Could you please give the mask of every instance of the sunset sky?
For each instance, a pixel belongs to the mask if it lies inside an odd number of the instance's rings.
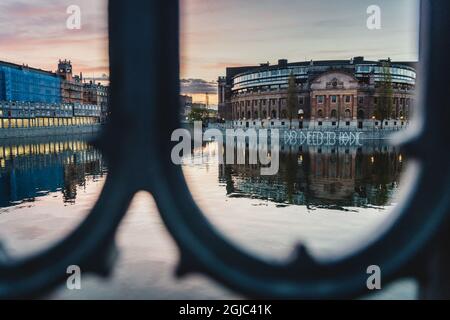
[[[217,103],[215,82],[219,75],[223,75],[227,66],[252,65],[268,61],[274,63],[281,57],[294,61],[329,59],[345,59],[361,55],[369,59],[391,58],[397,60],[417,60],[417,20],[418,0],[339,0],[229,0],[225,1],[211,0],[182,0],[181,55],[182,92],[193,96],[196,101],[204,101],[206,92],[210,93],[210,103]],[[100,76],[108,73],[106,0],[2,0],[0,4],[0,60],[8,61],[54,71],[58,60],[66,58],[72,60],[75,73],[83,72],[85,77]],[[373,3],[381,7],[382,30],[369,31],[366,26],[366,9]],[[66,29],[67,7],[74,4],[79,5],[82,11],[82,30],[70,30]]]

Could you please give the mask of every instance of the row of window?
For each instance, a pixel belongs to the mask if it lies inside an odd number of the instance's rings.
[[[393,125],[396,126],[405,126],[407,122],[403,121],[399,122],[394,120]],[[236,121],[235,124],[244,125],[249,126],[249,122],[245,122],[245,123],[241,121],[239,122]],[[364,122],[360,121],[358,121],[358,129],[362,129],[364,125]],[[298,128],[303,129],[304,125],[303,121],[299,121],[298,124]],[[286,122],[282,121],[280,126],[284,126],[288,125],[290,126],[293,124],[289,123],[287,124]],[[349,127],[352,123],[349,121],[345,121],[345,126]],[[374,124],[376,127],[380,126],[380,122],[375,120]],[[319,121],[317,122],[318,126],[322,126],[324,125],[323,121]],[[332,121],[331,124],[333,126],[337,126],[338,122],[336,121]],[[271,126],[275,126],[275,121],[270,121],[272,122],[269,122]],[[385,123],[384,121],[384,126],[389,126],[389,122],[387,120]],[[265,123],[264,121],[261,121],[261,126],[264,127]],[[253,125],[257,125],[257,121],[253,121]]]
[[[0,128],[22,128],[45,127],[68,126],[79,125],[89,125],[99,123],[99,118],[95,117],[73,117],[71,118],[40,118],[26,119],[28,118],[20,119],[0,119]]]
[[[306,67],[290,67],[259,72],[255,72],[237,76],[233,80],[233,90],[254,86],[268,84],[285,84],[292,73],[297,78],[306,79],[308,74],[308,73],[325,71],[329,69],[329,66],[310,66]],[[376,75],[376,80],[383,80],[381,76],[388,74],[393,80],[397,80],[398,82],[414,84],[416,77],[416,72],[411,68],[404,66],[385,67],[374,65],[358,65],[355,69],[356,75],[368,74],[372,73]],[[344,68],[352,68],[351,66],[345,65]]]
[[[367,73],[384,74],[388,74],[392,76],[396,76],[414,79],[416,78],[416,72],[412,70],[408,69],[404,67],[386,67],[370,65],[361,65],[356,67],[356,73]]]
[[[262,106],[266,106],[268,101],[270,105],[276,105],[278,99],[262,99],[260,103],[258,103],[258,100],[249,100],[237,102],[233,103],[234,107],[242,107],[246,106],[246,107],[262,105]],[[391,99],[394,105],[402,105],[409,106],[411,99],[409,98],[398,98],[396,97]],[[318,104],[325,104],[325,95],[317,95],[316,98]],[[349,105],[352,101],[352,95],[344,95],[344,102]],[[338,99],[337,95],[330,95],[330,101],[332,104],[336,104]],[[305,105],[305,97],[301,95],[298,99],[299,105]],[[365,101],[365,96],[358,96],[358,104],[363,105]],[[374,104],[378,104],[379,98],[377,97],[373,97]],[[286,99],[280,99],[282,105],[286,104]]]
[[[74,110],[99,111],[101,106],[89,104],[44,104],[36,103],[4,102],[0,102],[0,110],[5,109],[33,110],[44,110],[42,109],[49,110]]]
[[[260,113],[257,111],[252,112],[250,111],[245,112],[236,110],[235,113],[240,119],[258,119]],[[392,116],[394,118],[398,118],[402,120],[405,118],[405,114],[403,110],[393,111]],[[343,117],[348,119],[352,118],[352,111],[349,109],[345,109]],[[330,113],[330,119],[338,119],[338,114],[336,109],[332,109]],[[365,119],[366,115],[363,110],[358,110],[357,115],[357,119]],[[325,117],[324,109],[317,109],[317,116],[319,119]],[[287,110],[281,110],[281,118],[287,118],[288,115]],[[278,118],[278,113],[275,109],[270,114],[272,118]],[[266,110],[262,110],[262,118],[267,118],[268,114]],[[303,119],[305,113],[301,113],[297,114],[298,119]]]
[[[410,104],[411,99],[409,98],[403,98],[393,97],[392,99],[392,103],[396,105],[398,104],[400,105],[404,105],[409,106]],[[317,102],[319,104],[324,104],[325,100],[325,96],[323,95],[318,95],[320,96],[316,96]],[[335,95],[331,95],[330,97],[330,101],[333,105],[337,103],[337,96]],[[344,98],[345,103],[349,104],[352,100],[352,96],[346,95]],[[363,105],[366,97],[360,96],[358,98],[358,103],[359,105]],[[374,104],[378,104],[379,98],[380,97],[373,97]]]

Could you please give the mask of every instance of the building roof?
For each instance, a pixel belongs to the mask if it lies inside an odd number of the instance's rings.
[[[384,60],[374,61],[364,60],[364,57],[354,57],[356,58],[345,60],[320,60],[314,61],[314,60],[299,62],[294,62],[288,63],[287,59],[280,59],[277,64],[270,65],[269,63],[260,64],[259,66],[230,67],[226,68],[226,76],[228,80],[238,75],[255,72],[256,70],[261,71],[268,71],[282,68],[291,67],[324,66],[331,67],[336,66],[336,67],[340,66],[363,65],[369,65],[380,64],[384,61],[388,61],[388,60]],[[417,62],[405,61],[393,61],[389,60],[392,65],[398,65],[407,67],[415,69]]]
[[[21,65],[13,63],[0,60],[0,66],[4,66],[22,70],[27,70],[37,72],[48,75],[57,77],[57,75],[55,72],[43,70],[41,69],[30,67],[27,65]]]

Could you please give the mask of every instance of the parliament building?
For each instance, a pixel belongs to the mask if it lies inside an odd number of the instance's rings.
[[[407,126],[414,105],[416,74],[414,62],[394,62],[389,59],[376,61],[366,61],[362,56],[347,60],[311,61],[290,63],[284,59],[279,60],[277,65],[263,64],[256,66],[226,68],[226,75],[218,79],[219,113],[220,118],[235,127],[243,127],[272,128],[270,127],[323,130],[334,129],[400,129]],[[289,88],[289,79],[295,78],[295,88]],[[293,91],[295,104],[288,106],[288,99],[292,101]]]

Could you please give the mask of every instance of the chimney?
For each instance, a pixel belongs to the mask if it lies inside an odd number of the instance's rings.
[[[286,67],[288,64],[288,60],[286,59],[279,59],[278,61],[278,65],[282,67]]]

